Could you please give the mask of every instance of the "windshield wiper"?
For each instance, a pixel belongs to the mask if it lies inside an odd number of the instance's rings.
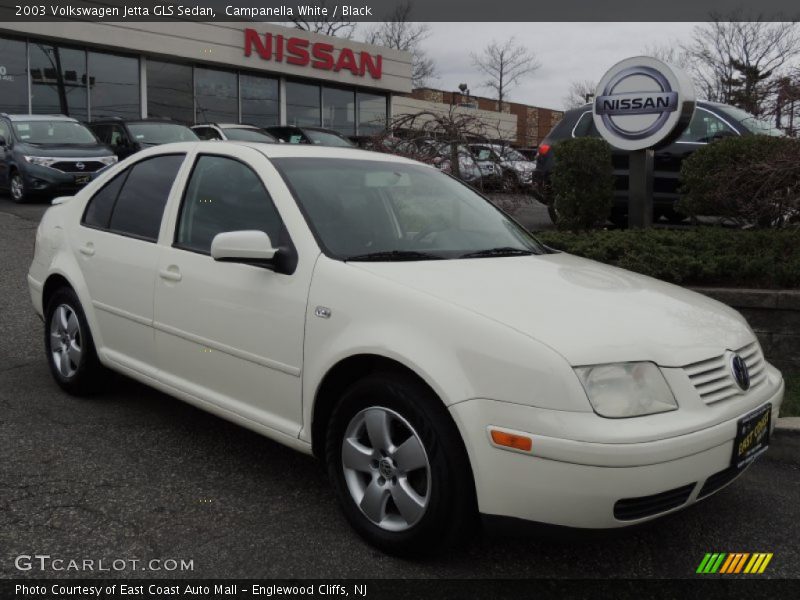
[[[437,255],[416,251],[393,250],[391,251],[382,251],[357,255],[347,257],[345,261],[405,261],[428,260],[440,260],[444,258]]]
[[[534,255],[533,251],[511,247],[495,247],[497,248],[492,248],[468,253],[461,255],[460,258],[473,258],[488,257],[511,256]]]

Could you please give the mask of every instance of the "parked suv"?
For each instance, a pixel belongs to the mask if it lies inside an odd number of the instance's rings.
[[[126,120],[119,118],[114,118],[94,121],[87,125],[102,142],[111,147],[117,156],[121,160],[145,148],[166,143],[192,141],[199,140],[194,132],[185,125],[177,122],[165,119],[146,119]]]
[[[270,133],[275,136],[281,141],[296,144],[308,144],[328,146],[347,147],[355,147],[355,144],[338,132],[333,130],[317,127],[279,126],[265,128]]]
[[[655,221],[662,216],[672,222],[679,222],[686,218],[673,208],[679,197],[679,174],[682,161],[699,148],[713,141],[726,137],[758,134],[779,136],[784,134],[770,124],[741,109],[724,104],[699,101],[688,128],[675,142],[657,150],[655,154],[653,197]],[[567,111],[564,117],[553,129],[540,144],[537,159],[536,181],[541,201],[548,205],[553,218],[552,198],[547,191],[549,175],[554,165],[553,146],[564,139],[589,136],[600,137],[593,123],[591,103],[581,107]],[[618,224],[627,223],[628,199],[628,153],[620,150],[613,150],[613,161],[615,177],[615,201],[610,220]]]
[[[117,158],[109,148],[99,142],[92,132],[75,119],[58,115],[10,115],[0,112],[0,189],[9,191],[13,201],[19,203],[24,202],[34,195],[47,195],[72,194],[91,180],[93,173],[117,162]]]
[[[207,123],[193,126],[192,129],[199,139],[210,141],[243,141],[273,143],[278,141],[276,137],[262,129],[251,125],[237,124]]]

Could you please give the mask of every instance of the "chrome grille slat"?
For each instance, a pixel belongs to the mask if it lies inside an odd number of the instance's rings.
[[[724,355],[702,360],[685,366],[684,370],[704,403],[708,405],[725,400],[744,393],[735,382]],[[734,351],[744,360],[750,375],[750,390],[766,383],[766,364],[758,342],[754,342]]]

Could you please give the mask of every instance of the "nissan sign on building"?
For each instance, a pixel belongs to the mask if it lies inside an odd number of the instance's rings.
[[[268,23],[242,22],[93,22],[45,21],[0,22],[0,112],[68,115],[86,121],[116,117],[128,119],[165,118],[187,123],[244,123],[260,127],[283,125],[329,127],[348,137],[368,137],[383,130],[391,113],[392,95],[412,92],[412,56],[406,52]]]
[[[678,137],[689,124],[695,107],[695,97],[692,82],[688,75],[682,70],[651,57],[635,57],[624,60],[610,69],[601,80],[596,91],[594,106],[594,123],[603,138],[616,148],[630,151],[652,148],[668,143]]]

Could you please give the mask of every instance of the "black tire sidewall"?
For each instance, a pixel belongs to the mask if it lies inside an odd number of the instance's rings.
[[[440,400],[425,386],[409,378],[393,374],[375,374],[358,381],[344,393],[331,418],[326,441],[326,460],[328,473],[346,518],[358,533],[370,543],[388,553],[406,556],[432,553],[459,535],[468,533],[467,522],[471,520],[474,487],[467,472],[468,464],[460,439],[454,425],[442,411],[446,410]],[[341,461],[341,445],[347,426],[354,415],[368,407],[383,407],[393,410],[407,420],[416,431],[422,441],[429,459],[431,480],[430,497],[426,513],[418,523],[403,532],[391,532],[382,529],[370,522],[353,500],[345,482]]]
[[[46,358],[52,375],[60,387],[71,394],[85,394],[95,389],[99,382],[100,367],[90,329],[82,307],[74,291],[68,288],[63,288],[56,291],[49,300],[45,310],[45,317],[44,337]],[[79,323],[82,347],[80,364],[72,377],[67,378],[62,375],[55,366],[51,354],[51,340],[50,336],[52,317],[56,309],[62,305],[66,305],[76,314]]]

